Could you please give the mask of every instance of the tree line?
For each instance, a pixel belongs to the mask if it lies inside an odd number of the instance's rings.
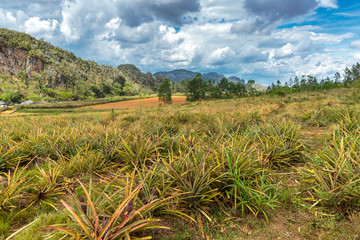
[[[171,103],[171,96],[174,89],[179,90],[184,93],[187,97],[187,101],[193,101],[209,99],[223,99],[248,96],[255,95],[259,94],[253,86],[255,84],[255,80],[249,80],[247,84],[239,82],[235,83],[230,81],[224,77],[217,83],[213,80],[209,79],[208,81],[205,81],[199,72],[194,78],[190,79],[183,80],[178,83],[172,83],[169,79],[165,78],[160,85],[158,92],[159,100],[165,103]]]
[[[276,94],[282,96],[284,96],[289,93],[308,91],[328,90],[337,88],[357,86],[360,87],[360,63],[357,63],[350,68],[346,67],[343,76],[338,72],[334,75],[333,79],[327,78],[319,81],[316,76],[309,75],[296,76],[283,84],[278,80],[276,84],[272,83],[265,92],[259,92],[252,86],[255,84],[255,80],[250,80],[245,84],[239,82],[235,83],[230,81],[224,77],[217,83],[213,80],[204,81],[201,74],[199,73],[192,79],[183,80],[175,83],[166,78],[161,82],[159,89],[159,95],[160,101],[167,103],[171,103],[171,96],[174,91],[185,93],[188,101],[193,101],[209,99],[222,99],[238,97],[253,96],[264,94]]]
[[[346,67],[342,78],[340,72],[336,72],[332,80],[328,77],[319,81],[316,77],[309,75],[302,75],[300,80],[296,75],[294,79],[290,78],[289,82],[286,82],[283,84],[278,80],[276,84],[271,84],[268,88],[266,92],[269,94],[276,94],[282,96],[288,93],[307,91],[311,91],[326,90],[338,88],[357,86],[360,86],[360,64],[358,63],[350,68]]]

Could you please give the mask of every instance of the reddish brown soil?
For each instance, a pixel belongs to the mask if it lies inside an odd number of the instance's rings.
[[[152,98],[142,99],[123,101],[105,104],[91,106],[83,107],[84,108],[103,109],[114,109],[131,108],[135,108],[147,106],[155,106],[160,104],[160,103],[157,97]],[[185,102],[186,98],[185,96],[173,96],[172,98],[173,104],[181,103]]]

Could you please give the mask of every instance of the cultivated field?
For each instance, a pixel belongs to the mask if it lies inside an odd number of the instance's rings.
[[[270,96],[152,106],[113,110],[106,111],[75,109],[65,113],[46,111],[26,116],[11,114],[0,118],[0,240],[14,234],[13,239],[128,239],[140,239],[150,235],[155,239],[358,239],[360,235],[360,176],[359,172],[360,162],[360,92],[356,89],[339,89],[329,91],[298,93],[282,97]]]
[[[82,108],[101,109],[122,109],[127,108],[131,109],[135,108],[152,106],[156,106],[161,104],[159,101],[158,97],[152,97],[154,98],[140,99],[136,100],[132,100],[117,102],[90,106],[84,107]],[[184,96],[173,96],[172,98],[173,104],[182,103],[186,102],[186,97]]]

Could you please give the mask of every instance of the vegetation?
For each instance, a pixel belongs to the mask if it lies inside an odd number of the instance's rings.
[[[360,203],[358,170],[359,166],[359,91],[355,88],[325,90],[295,93],[282,97],[272,95],[211,101],[190,102],[179,105],[167,105],[123,111],[89,112],[73,111],[56,115],[49,111],[40,115],[21,113],[0,116],[0,238],[5,239],[11,235],[13,239],[59,239],[63,238],[110,239],[142,238],[149,236],[159,239],[233,239],[240,236],[253,239],[267,239],[295,237],[300,239],[339,238],[356,239],[360,235],[358,208]]]
[[[182,85],[184,85],[184,90],[187,96],[187,101],[193,101],[209,99],[218,99],[240,97],[259,94],[251,87],[251,83],[247,88],[245,84],[239,82],[237,83],[229,82],[227,78],[223,77],[219,83],[215,83],[215,81],[210,79],[208,82],[204,81],[200,73],[199,73],[192,79],[187,79],[181,82]]]
[[[339,73],[333,80],[328,79],[318,82],[315,77],[307,76],[283,85],[279,82],[269,88],[267,94],[260,94],[253,87],[255,80],[249,80],[247,84],[233,83],[224,78],[218,83],[211,81],[205,82],[200,74],[177,85],[165,79],[159,87],[159,95],[166,103],[174,88],[183,88],[189,101],[181,105],[166,105],[122,111],[85,111],[75,108],[86,105],[88,101],[69,103],[52,103],[32,110],[25,107],[10,115],[0,114],[0,239],[151,239],[233,239],[241,237],[255,239],[358,239],[360,235],[359,195],[360,143],[360,92],[358,88],[360,63],[346,69],[342,81]],[[122,71],[131,71],[133,66],[123,65],[115,69],[79,59],[72,54],[53,47],[41,40],[36,40],[25,34],[10,32],[0,38],[6,46],[16,46],[26,51],[29,57],[60,66],[57,70],[68,69],[61,86],[51,84],[44,71],[29,76],[37,81],[30,82],[26,72],[19,72],[16,79],[8,75],[1,75],[1,99],[15,102],[25,98],[39,99],[46,98],[50,101],[109,97],[113,95],[136,95],[138,91]],[[55,58],[44,53],[44,49],[51,52]],[[135,76],[147,78],[136,70]],[[93,104],[109,100],[91,100]]]
[[[305,76],[304,74],[300,80],[297,76],[293,79],[291,79],[287,82],[282,85],[280,81],[277,81],[277,85],[273,84],[269,86],[267,92],[270,94],[276,94],[280,96],[284,96],[289,93],[307,91],[313,91],[326,90],[345,87],[358,86],[360,82],[360,64],[358,63],[349,68],[344,69],[343,79],[341,79],[341,75],[337,72],[334,76],[332,80],[328,77],[320,81],[316,77],[309,75]]]
[[[208,99],[225,99],[242,97],[247,96],[255,96],[263,94],[286,96],[286,94],[299,92],[327,90],[346,87],[356,86],[360,86],[360,63],[358,63],[349,68],[344,69],[343,79],[339,73],[335,74],[332,80],[329,77],[320,81],[315,77],[310,75],[302,76],[301,81],[297,76],[293,79],[291,79],[283,84],[278,80],[276,84],[272,84],[265,92],[257,91],[254,87],[256,81],[252,79],[248,80],[247,84],[230,82],[227,78],[223,78],[217,83],[213,80],[204,81],[200,73],[196,75],[193,79],[187,79],[179,83],[184,87],[177,87],[186,93],[188,101],[194,101]]]
[[[138,95],[140,92],[148,94],[152,93],[157,87],[151,75],[142,73],[136,67],[130,68],[125,68],[120,66],[116,68],[109,66],[99,64],[93,61],[85,60],[75,56],[73,53],[63,50],[48,43],[41,39],[38,40],[26,34],[0,28],[0,47],[5,50],[7,48],[19,50],[13,52],[11,59],[15,59],[15,62],[5,68],[11,70],[0,73],[0,100],[7,101],[17,102],[29,99],[48,102],[57,101],[69,101],[108,97],[115,96],[125,96]],[[149,77],[152,81],[148,80]]]
[[[172,96],[171,84],[169,80],[167,78],[163,80],[159,87],[158,94],[158,95],[160,102],[166,103],[168,104],[172,102],[171,96]]]

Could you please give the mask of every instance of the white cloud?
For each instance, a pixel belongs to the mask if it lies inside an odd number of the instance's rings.
[[[11,12],[7,12],[6,14],[6,18],[11,22],[16,22],[16,18],[13,16]]]
[[[16,25],[21,25],[22,15],[25,14],[21,11],[19,11],[16,13],[12,12],[1,9],[0,10],[0,22],[2,27],[7,27],[11,28],[16,29],[16,27],[21,27]]]
[[[107,24],[106,22],[106,27],[110,29],[115,30],[119,28],[120,26],[120,22],[122,21],[118,18],[115,18],[111,19]]]
[[[208,58],[205,59],[205,63],[212,65],[222,65],[232,60],[230,59],[237,54],[228,46],[227,47],[221,48],[219,48],[215,50],[210,54]]]
[[[339,35],[331,34],[318,33],[310,32],[311,36],[310,37],[313,41],[318,42],[320,42],[328,44],[336,44],[340,43],[345,39],[351,38],[355,36],[354,35],[353,33],[347,33]]]
[[[357,49],[359,49],[360,51],[360,40],[355,40],[357,41],[354,41],[350,43],[350,47]]]
[[[53,19],[53,20],[47,19],[49,20],[40,20],[40,18],[38,17],[32,17],[25,21],[24,25],[25,29],[25,32],[29,34],[36,35],[40,33],[45,33],[50,35],[51,37],[51,32],[56,30],[56,29],[58,25],[58,21]]]
[[[275,55],[277,58],[281,58],[291,56],[295,53],[297,49],[296,48],[293,44],[289,43],[288,43],[282,47],[281,48],[276,50]]]
[[[319,5],[324,8],[338,8],[337,0],[317,0],[318,3],[319,1]]]
[[[25,31],[37,37],[44,37],[59,46],[69,47],[82,57],[114,65],[132,63],[147,71],[169,70],[175,68],[184,68],[204,72],[217,71],[224,74],[233,75],[243,78],[254,78],[264,82],[270,80],[287,80],[291,76],[302,73],[324,76],[333,72],[357,60],[357,55],[349,51],[349,45],[345,46],[344,40],[354,37],[354,33],[340,33],[327,31],[321,26],[279,27],[282,23],[300,25],[306,19],[312,18],[316,23],[316,8],[338,8],[337,1],[331,0],[304,0],[300,1],[284,0],[176,0],[138,0],[134,1],[122,0],[65,0],[61,1],[53,0],[43,6],[43,0],[35,0],[30,4],[26,4],[18,11],[11,9],[0,9],[0,26],[21,31]],[[350,46],[360,50],[360,41],[353,41]],[[47,10],[53,5],[54,10],[53,17]],[[22,6],[23,0],[13,0],[17,5]]]

